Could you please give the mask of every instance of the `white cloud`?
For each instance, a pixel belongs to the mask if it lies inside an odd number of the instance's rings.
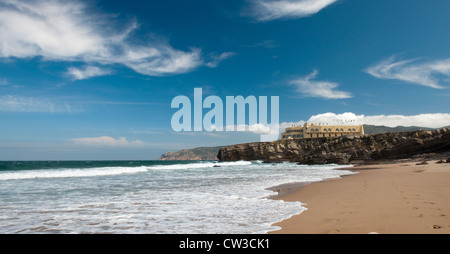
[[[263,124],[254,124],[249,126],[248,125],[248,130],[253,133],[260,134],[269,134],[271,133],[271,129],[270,126],[267,126]]]
[[[384,79],[394,79],[437,89],[444,89],[445,87],[440,84],[442,81],[439,76],[443,76],[450,77],[450,59],[439,60],[427,62],[417,62],[419,59],[404,60],[398,61],[395,57],[391,57],[372,66],[369,67],[364,71],[377,78]]]
[[[186,52],[174,49],[168,45],[160,48],[150,47],[141,47],[137,48],[131,47],[127,47],[125,55],[118,59],[121,63],[137,72],[141,74],[152,76],[160,76],[184,73],[188,72],[204,64],[201,58],[201,51],[198,49],[194,49],[190,52]]]
[[[67,70],[66,74],[72,77],[76,80],[81,80],[97,76],[101,76],[110,74],[111,72],[110,70],[104,69],[94,66],[87,66],[82,69],[80,68],[71,67]]]
[[[1,3],[0,16],[0,28],[2,32],[0,53],[2,57],[25,57],[42,56],[48,59],[71,59],[80,57],[87,54],[94,54],[104,49],[104,38],[96,32],[91,24],[96,23],[92,17],[86,16],[84,12],[85,6],[81,3],[77,2],[45,1],[27,1],[5,0]]]
[[[11,95],[0,96],[0,111],[11,112],[40,112],[47,113],[68,112],[72,112],[71,106],[67,104],[56,104],[46,99],[37,98],[33,97],[27,97]]]
[[[225,52],[219,55],[212,55],[212,60],[210,62],[206,63],[207,66],[213,68],[217,67],[220,63],[222,61],[231,57],[235,55],[235,53],[233,52]]]
[[[304,125],[305,121],[301,120],[297,122],[284,122],[280,123],[279,127],[280,133],[283,132],[284,132],[285,128],[293,126],[300,126]]]
[[[258,123],[250,125],[246,124],[236,125],[218,126],[212,125],[208,127],[205,127],[205,130],[210,132],[214,131],[223,132],[227,132],[228,130],[248,132],[256,134],[267,134],[271,133],[271,129],[270,126],[267,126],[263,124]]]
[[[450,114],[446,113],[434,113],[414,115],[409,116],[405,115],[372,115],[374,116],[359,115],[349,112],[339,114],[327,112],[329,113],[320,114],[311,116],[307,121],[300,121],[296,123],[287,123],[285,122],[281,124],[281,129],[294,125],[302,125],[306,122],[311,123],[319,123],[332,125],[345,124],[353,124],[357,125],[361,124],[376,125],[382,125],[390,127],[403,126],[413,126],[435,128],[439,128],[450,125]]]
[[[200,66],[208,66],[202,58],[200,49],[193,49],[186,51],[175,49],[167,42],[160,40],[138,42],[132,35],[139,27],[137,21],[132,21],[125,29],[117,29],[119,23],[104,14],[95,14],[88,11],[89,7],[79,1],[47,0],[24,1],[12,0],[3,0],[0,4],[0,31],[2,35],[0,39],[0,57],[7,58],[11,57],[26,58],[40,56],[45,60],[60,61],[82,61],[91,64],[111,65],[118,64],[128,67],[141,74],[153,76],[159,76],[183,73],[191,71]]]
[[[338,0],[249,0],[251,3],[251,8],[250,15],[257,20],[262,22],[269,21],[282,18],[300,18],[312,15],[317,13],[324,8],[332,4]]]
[[[129,141],[124,137],[115,138],[107,136],[101,136],[101,137],[79,138],[74,138],[69,140],[75,144],[75,145],[88,146],[110,147],[138,147],[144,145],[144,142],[137,140],[133,141]]]
[[[316,78],[318,71],[314,70],[312,73],[304,77],[299,78],[291,81],[289,83],[297,87],[297,91],[307,97],[314,97],[330,99],[341,99],[352,98],[351,93],[343,91],[335,90],[340,84],[326,81],[318,81],[312,80]]]

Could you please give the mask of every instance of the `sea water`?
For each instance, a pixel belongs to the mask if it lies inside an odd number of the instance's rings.
[[[140,233],[179,234],[249,234],[264,233],[277,229],[272,224],[304,211],[306,206],[299,202],[287,202],[271,199],[275,193],[268,188],[287,183],[315,182],[339,177],[353,173],[337,165],[298,165],[294,163],[267,163],[242,161],[232,162],[202,161],[72,161],[53,161],[19,162],[0,162],[0,233],[56,233],[60,234],[75,233],[97,233],[136,234]]]

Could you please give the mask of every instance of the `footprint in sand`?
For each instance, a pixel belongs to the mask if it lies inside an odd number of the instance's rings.
[[[413,196],[415,196],[415,199],[419,200],[423,200],[424,199],[420,196],[422,195],[417,194]]]

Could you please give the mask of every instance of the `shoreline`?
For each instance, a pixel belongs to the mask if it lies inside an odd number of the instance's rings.
[[[358,165],[352,168],[343,168],[358,173],[339,178],[304,184],[293,191],[279,195],[275,195],[274,199],[283,200],[287,202],[301,202],[306,210],[285,220],[273,224],[281,229],[267,232],[271,234],[363,234],[374,233],[397,234],[450,234],[450,203],[447,199],[450,195],[450,163],[436,164],[437,160],[430,160],[424,165],[418,165],[420,160],[396,160],[363,165]],[[273,188],[284,186],[280,185]]]

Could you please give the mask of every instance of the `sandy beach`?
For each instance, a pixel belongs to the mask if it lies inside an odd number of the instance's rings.
[[[300,201],[307,210],[300,214],[273,225],[280,226],[280,230],[268,232],[274,234],[366,234],[370,233],[391,234],[450,234],[450,163],[436,164],[436,161],[428,161],[426,165],[417,165],[418,161],[398,161],[391,164],[382,164],[358,166],[352,169],[359,173],[338,179],[309,184],[297,191],[281,197],[284,201]]]

